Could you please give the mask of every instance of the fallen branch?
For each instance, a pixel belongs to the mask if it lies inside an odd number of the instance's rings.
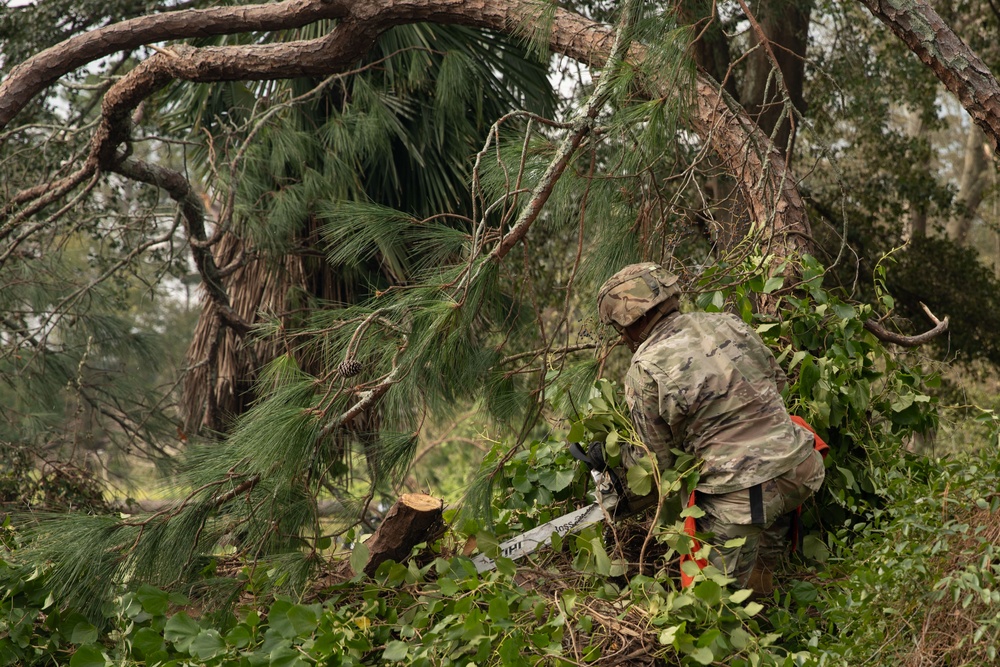
[[[934,324],[933,328],[919,335],[909,336],[889,331],[876,321],[872,319],[864,321],[864,327],[882,341],[908,347],[916,347],[929,341],[947,330],[949,322],[948,316],[941,321],[933,314],[925,304],[921,303],[921,307]]]

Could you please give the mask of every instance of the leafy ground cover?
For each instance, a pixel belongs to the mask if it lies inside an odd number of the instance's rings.
[[[319,584],[298,600],[255,593],[282,570],[244,567],[236,575],[244,590],[238,605],[223,610],[205,611],[196,595],[183,596],[146,586],[123,592],[96,620],[59,607],[47,587],[43,570],[18,568],[16,548],[3,560],[4,587],[0,657],[4,664],[68,664],[74,667],[117,665],[517,665],[710,665],[981,665],[995,663],[1000,621],[1000,544],[1000,463],[985,454],[940,463],[911,457],[871,475],[884,504],[826,532],[821,562],[797,558],[780,578],[780,589],[771,599],[754,600],[708,568],[689,590],[678,587],[671,531],[662,531],[644,574],[608,530],[594,528],[556,543],[555,548],[528,564],[500,560],[498,571],[477,575],[469,560],[457,554],[461,533],[421,549],[407,564],[386,562],[372,578],[348,575]],[[518,530],[549,515],[524,501],[533,493],[551,494],[551,513],[571,497],[581,477],[561,475],[574,464],[551,442],[538,442],[505,467],[510,480],[532,470],[539,476],[497,506],[498,530]],[[620,525],[617,537],[624,542],[649,526],[639,521]],[[8,523],[7,540],[17,539]]]
[[[981,409],[978,451],[940,460],[910,455],[905,448],[913,435],[937,425],[936,401],[923,391],[936,380],[902,356],[890,354],[863,327],[873,308],[845,304],[821,287],[823,268],[808,261],[795,298],[786,296],[781,318],[756,321],[748,304],[753,293],[775,293],[782,279],[720,280],[701,296],[700,308],[733,307],[754,323],[789,375],[788,406],[816,426],[832,447],[824,488],[803,514],[807,537],[778,579],[778,592],[759,600],[708,566],[688,589],[679,587],[679,557],[696,547],[680,528],[687,512],[678,501],[698,473],[679,456],[675,470],[659,472],[655,465],[631,468],[626,482],[637,494],[656,487],[664,500],[646,515],[553,540],[552,548],[518,563],[499,558],[497,571],[478,574],[467,556],[471,544],[490,554],[497,542],[589,502],[589,477],[567,451],[567,442],[601,441],[611,461],[634,439],[615,384],[601,379],[592,386],[587,407],[544,438],[519,446],[495,442],[462,508],[445,513],[451,529],[440,540],[416,546],[410,560],[383,563],[371,578],[360,574],[366,554],[358,531],[348,531],[334,552],[280,553],[243,562],[222,556],[199,556],[200,579],[160,589],[137,580],[117,583],[106,603],[80,609],[67,605],[51,562],[31,553],[23,528],[5,519],[0,572],[0,665],[140,666],[475,665],[848,665],[871,664],[956,666],[994,664],[1000,625],[1000,514],[1000,463],[995,456],[1000,429],[993,413]],[[126,552],[109,548],[79,568],[128,562]],[[555,377],[547,385],[553,406],[574,389]],[[288,585],[311,571],[306,588]],[[101,525],[115,531],[113,516]]]

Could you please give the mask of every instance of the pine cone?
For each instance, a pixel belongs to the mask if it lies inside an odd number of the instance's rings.
[[[339,364],[338,371],[342,377],[346,378],[355,376],[363,370],[362,364],[354,358],[347,358]]]

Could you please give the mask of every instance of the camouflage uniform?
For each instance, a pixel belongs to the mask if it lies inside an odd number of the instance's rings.
[[[791,422],[779,392],[786,380],[769,349],[745,323],[734,315],[698,312],[686,314],[673,313],[658,324],[634,354],[625,382],[625,397],[640,438],[655,454],[661,468],[673,465],[672,447],[693,454],[701,463],[697,503],[707,513],[698,523],[698,531],[715,533],[712,563],[744,584],[758,555],[770,566],[786,548],[791,512],[820,487],[824,474],[822,459],[813,449],[813,434]],[[761,483],[764,511],[763,524],[752,524],[749,489]],[[738,537],[746,538],[743,547],[720,548],[727,540]]]
[[[759,555],[763,565],[772,567],[786,549],[792,511],[818,489],[824,477],[822,458],[813,448],[813,434],[791,422],[780,393],[786,379],[770,351],[751,328],[734,315],[698,312],[683,314],[674,311],[643,332],[625,379],[625,395],[638,435],[655,455],[661,469],[674,465],[673,449],[685,450],[701,462],[696,504],[707,513],[698,522],[698,532],[714,533],[711,562],[744,585]],[[598,299],[601,319],[621,330],[638,322],[655,307],[670,309],[675,307],[669,299],[677,295],[676,277],[651,263],[626,267],[602,287]],[[760,485],[764,515],[754,524],[751,510],[750,489]],[[738,536],[746,539],[741,547],[723,548],[723,543]],[[626,465],[638,455],[635,451],[622,453]]]

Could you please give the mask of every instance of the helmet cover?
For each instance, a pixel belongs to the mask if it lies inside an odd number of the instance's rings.
[[[678,276],[664,269],[660,265],[648,262],[626,266],[615,274],[603,284],[599,291],[597,300],[600,319],[603,324],[616,324],[620,327],[626,327],[632,324],[660,304],[679,294]]]

